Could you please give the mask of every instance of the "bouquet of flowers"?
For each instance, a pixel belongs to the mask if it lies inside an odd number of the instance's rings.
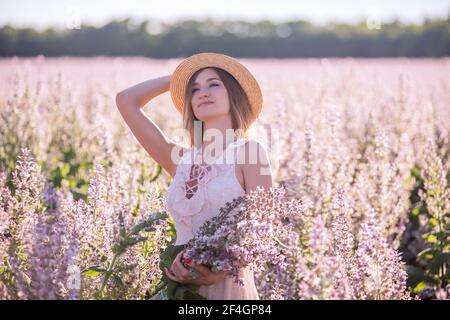
[[[187,243],[184,258],[193,260],[200,264],[210,267],[212,271],[225,271],[231,274],[237,283],[244,285],[240,276],[240,269],[250,266],[254,269],[263,269],[267,261],[277,265],[283,265],[284,259],[277,246],[275,225],[273,221],[276,213],[273,209],[277,206],[273,203],[276,198],[277,189],[273,188],[266,192],[261,188],[251,195],[245,195],[234,199],[221,208],[219,214],[207,221],[203,225],[191,240]]]
[[[240,269],[250,267],[254,270],[263,270],[268,262],[280,269],[285,268],[284,257],[280,248],[281,244],[277,237],[277,228],[282,227],[279,222],[289,214],[289,204],[282,202],[285,189],[272,187],[267,190],[260,187],[250,193],[227,202],[217,215],[205,222],[191,240],[185,246],[169,247],[163,254],[164,262],[163,266],[169,267],[179,252],[185,250],[181,261],[188,268],[190,267],[183,262],[191,260],[208,267],[214,272],[223,271],[230,273],[238,284],[243,285],[243,281],[240,277]],[[166,292],[169,299],[195,298],[196,291],[199,286],[174,283],[170,279],[165,278],[168,285]]]

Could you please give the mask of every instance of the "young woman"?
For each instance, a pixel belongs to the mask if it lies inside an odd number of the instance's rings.
[[[251,125],[258,117],[262,108],[262,95],[258,83],[249,71],[235,59],[225,55],[216,53],[200,53],[189,57],[181,62],[172,75],[149,80],[131,87],[117,94],[116,101],[119,111],[134,135],[153,159],[161,165],[173,178],[167,193],[167,205],[174,220],[177,233],[176,246],[187,243],[204,222],[218,213],[220,208],[233,199],[253,190],[260,186],[268,190],[272,185],[272,177],[267,152],[259,142],[248,138],[248,131]],[[244,287],[238,286],[227,272],[213,272],[205,266],[192,262],[188,265],[197,271],[195,275],[181,264],[182,251],[169,269],[164,270],[168,278],[181,283],[191,283],[200,285],[199,293],[208,299],[259,299],[251,268],[243,269]],[[191,148],[186,149],[170,140],[152,120],[146,117],[140,110],[149,100],[169,90],[176,109],[183,115],[183,126],[189,134]]]

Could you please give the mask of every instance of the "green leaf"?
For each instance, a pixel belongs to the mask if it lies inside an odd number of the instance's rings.
[[[428,221],[430,225],[434,227],[438,225],[438,221],[434,218],[433,217],[428,220]]]
[[[149,300],[167,300],[167,289],[168,288],[164,287],[155,294],[149,298],[151,299]]]
[[[114,267],[114,272],[127,272],[132,270],[139,264],[132,264],[130,265],[125,265],[117,266],[115,269]]]
[[[114,244],[112,248],[112,252],[116,255],[120,255],[124,253],[126,250],[125,245],[121,243],[119,244]]]
[[[432,259],[433,255],[433,248],[427,248],[417,254],[417,260],[422,261],[426,259]]]
[[[421,175],[420,176],[421,171],[420,168],[415,167],[411,169],[411,174],[415,177],[420,179]]]
[[[413,288],[419,284],[420,282],[425,281],[429,282],[432,281],[431,277],[427,276],[424,270],[418,267],[407,265],[406,267],[407,275],[408,273],[407,284],[408,286]]]
[[[165,267],[170,268],[178,253],[182,251],[185,247],[185,245],[177,245],[179,246],[172,245],[168,245],[166,249],[160,254],[160,268],[162,271]]]
[[[197,291],[199,287],[198,285],[190,284],[179,284],[175,282],[176,286],[173,292],[169,292],[169,284],[168,287],[168,295],[169,299],[182,300],[206,300],[206,298],[197,293]]]
[[[437,273],[439,268],[446,264],[450,261],[450,253],[436,252],[435,252],[432,260],[429,267],[430,271],[434,273]]]
[[[70,171],[70,165],[66,163],[65,163],[61,169],[61,174],[63,177],[67,176]]]
[[[153,177],[150,178],[150,182],[156,181],[157,178],[161,175],[162,171],[162,168],[157,162],[156,167],[156,172],[153,176]]]
[[[437,238],[434,234],[430,234],[425,237],[425,241],[429,243],[435,243],[437,242]]]
[[[124,228],[120,228],[120,229],[119,233],[122,238],[126,238],[127,237],[127,233],[125,229]]]
[[[116,274],[114,274],[112,275],[115,285],[119,286],[121,289],[125,287],[123,282],[120,276]]]
[[[436,233],[437,241],[443,243],[445,243],[446,238],[450,235],[450,231],[448,230],[444,230],[446,231],[441,231]]]
[[[81,274],[87,276],[97,276],[102,274],[107,271],[105,270],[107,269],[102,268],[99,266],[92,266],[88,268],[84,270],[83,270]]]
[[[425,282],[423,281],[419,283],[413,288],[412,292],[416,294],[418,293],[427,287],[429,285]]]
[[[148,255],[150,251],[151,250],[152,250],[154,246],[151,241],[145,241],[144,246],[142,252],[142,256],[143,254],[144,259],[147,259]]]

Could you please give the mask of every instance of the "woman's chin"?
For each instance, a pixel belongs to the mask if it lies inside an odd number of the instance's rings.
[[[224,116],[221,114],[217,114],[214,110],[206,111],[208,110],[203,110],[199,116],[197,116],[198,119],[202,121],[207,122],[218,118]]]

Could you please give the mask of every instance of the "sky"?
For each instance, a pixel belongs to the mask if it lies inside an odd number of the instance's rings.
[[[450,0],[308,0],[187,0],[129,0],[125,1],[103,0],[2,0],[0,12],[0,26],[7,24],[18,26],[29,26],[41,29],[51,26],[63,28],[72,26],[74,22],[99,26],[115,19],[130,17],[138,21],[147,20],[170,22],[179,19],[199,19],[208,18],[220,20],[227,19],[244,19],[248,21],[267,19],[277,22],[296,19],[305,19],[317,24],[325,24],[332,21],[337,22],[355,23],[374,17],[382,22],[391,20],[395,18],[408,23],[421,23],[425,17],[434,18],[446,18],[450,13]]]

